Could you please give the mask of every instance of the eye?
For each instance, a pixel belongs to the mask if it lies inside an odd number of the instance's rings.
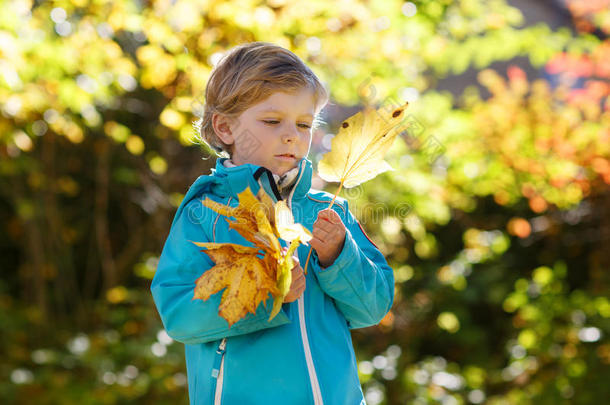
[[[303,124],[298,124],[301,128],[310,129],[311,127],[310,125],[302,123]]]
[[[263,120],[264,123],[270,125],[274,125],[279,123],[279,121],[277,120]]]

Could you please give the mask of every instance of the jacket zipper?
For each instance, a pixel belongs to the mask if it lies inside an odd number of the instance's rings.
[[[299,319],[302,341],[310,380],[314,399],[314,404],[319,405],[323,405],[323,402],[319,385],[310,349],[306,327],[304,313],[304,298],[303,296],[298,299],[298,305]]]
[[[304,299],[304,295],[297,300],[298,306],[299,323],[300,327],[302,342],[305,354],[306,361],[315,405],[323,405],[323,401],[320,388],[315,369],[309,344],[305,320]],[[302,166],[300,173],[287,199],[287,205],[292,212],[292,206],[291,206],[293,194],[302,176]]]
[[[212,376],[215,380],[214,397],[214,405],[220,405],[221,401],[222,391],[223,385],[224,363],[224,359],[226,348],[226,338],[223,338],[217,349],[212,372]]]

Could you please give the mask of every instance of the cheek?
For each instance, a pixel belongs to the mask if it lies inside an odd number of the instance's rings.
[[[244,140],[247,143],[254,144],[258,144],[263,147],[273,141],[274,136],[273,132],[266,128],[262,127],[258,127],[251,131],[246,132],[246,136]]]

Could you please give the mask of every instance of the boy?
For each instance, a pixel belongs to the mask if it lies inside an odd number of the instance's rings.
[[[391,308],[394,288],[393,271],[349,211],[346,200],[338,198],[331,210],[327,208],[333,196],[311,189],[312,163],[306,158],[311,142],[311,131],[315,118],[327,101],[327,93],[315,74],[292,52],[275,45],[257,42],[235,47],[214,68],[207,85],[205,110],[200,126],[203,140],[226,157],[218,159],[212,174],[200,176],[190,188],[175,216],[151,288],[154,299],[168,334],[185,345],[190,404],[364,404],[359,378],[349,329],[377,324]],[[293,270],[293,282],[279,314],[268,322],[271,300],[230,327],[217,313],[221,294],[216,294],[206,301],[192,299],[195,280],[215,264],[190,241],[250,244],[214,212],[200,204],[205,197],[236,207],[238,193],[248,187],[256,194],[261,187],[275,200],[285,199],[297,222],[311,230],[313,253],[305,276],[299,263]],[[309,251],[309,246],[299,246],[297,262],[303,263]]]

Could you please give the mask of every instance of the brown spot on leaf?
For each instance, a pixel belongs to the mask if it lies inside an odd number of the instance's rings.
[[[342,124],[342,128],[346,128],[350,125],[346,122],[343,122]]]
[[[402,112],[402,109],[398,109],[393,112],[392,117],[395,118],[399,116]]]

